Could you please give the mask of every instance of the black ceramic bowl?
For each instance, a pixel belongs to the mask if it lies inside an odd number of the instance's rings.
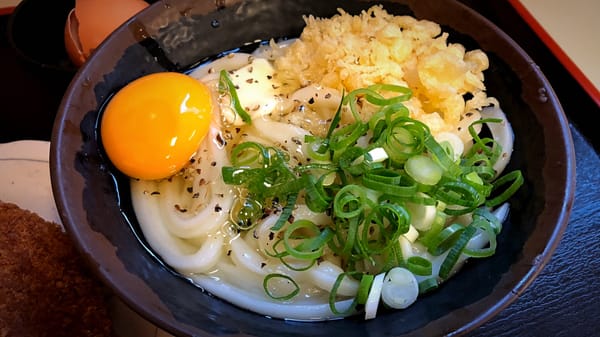
[[[491,23],[459,3],[449,0],[405,0],[377,2],[394,14],[407,14],[437,22],[451,35],[451,41],[460,42],[469,49],[481,48],[489,55],[490,67],[485,73],[488,94],[497,98],[511,121],[517,138],[510,166],[523,170],[526,182],[512,200],[512,211],[503,228],[497,252],[493,257],[468,263],[463,270],[437,290],[419,300],[407,310],[383,313],[371,321],[354,318],[318,323],[301,323],[267,318],[236,307],[201,290],[169,270],[149,250],[138,228],[128,195],[127,179],[113,170],[102,154],[96,129],[101,106],[109,96],[127,83],[143,75],[164,70],[184,71],[210,57],[254,41],[280,37],[297,37],[303,26],[302,14],[331,17],[340,6],[353,15],[373,5],[373,1],[341,0],[337,1],[283,0],[209,1],[174,0],[155,3],[121,27],[103,43],[76,75],[65,95],[54,126],[50,156],[52,185],[60,216],[68,231],[98,274],[127,304],[161,328],[179,336],[339,336],[458,335],[474,329],[503,309],[523,292],[549,260],[566,226],[574,195],[574,151],[566,119],[551,87],[534,62],[507,36]]]

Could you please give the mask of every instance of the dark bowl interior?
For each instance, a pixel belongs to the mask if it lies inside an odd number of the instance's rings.
[[[373,5],[375,1],[314,1],[310,0],[200,1],[173,0],[168,3],[157,2],[125,24],[109,37],[75,76],[63,99],[53,130],[50,161],[52,183],[59,213],[68,231],[100,277],[130,306],[152,322],[175,335],[188,336],[238,335],[259,336],[378,336],[462,334],[480,325],[505,307],[522,293],[546,264],[559,241],[567,223],[574,196],[574,149],[565,116],[550,85],[533,61],[507,36],[488,21],[459,3],[449,0],[409,0],[380,2],[390,13],[407,14],[437,22],[449,33],[451,42],[460,42],[469,49],[481,48],[489,55],[490,67],[485,73],[488,95],[497,97],[513,126],[517,138],[511,166],[523,170],[527,182],[513,198],[511,212],[499,240],[497,253],[491,258],[471,262],[439,289],[422,298],[407,310],[382,312],[371,322],[356,318],[317,323],[300,323],[268,318],[243,310],[204,292],[166,267],[147,245],[138,227],[129,199],[127,179],[113,169],[103,154],[96,131],[99,112],[106,99],[125,84],[143,75],[164,70],[184,71],[220,53],[238,48],[252,41],[298,36],[303,26],[302,14],[331,17],[339,6],[353,15]]]

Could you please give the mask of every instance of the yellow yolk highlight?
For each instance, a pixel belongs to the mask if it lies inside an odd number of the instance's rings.
[[[208,132],[211,119],[212,102],[209,90],[204,84],[184,74],[172,72],[163,72],[147,75],[135,80],[118,91],[108,103],[103,113],[100,127],[102,144],[111,162],[123,173],[133,178],[151,180],[169,177],[184,167],[195,153]]]

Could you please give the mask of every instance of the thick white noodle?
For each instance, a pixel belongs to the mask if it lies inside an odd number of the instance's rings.
[[[338,91],[330,88],[315,86],[317,85],[309,85],[294,92],[290,98],[300,102],[310,102],[309,106],[312,110],[317,111],[323,120],[327,120],[334,115],[342,98]]]
[[[231,191],[231,187],[225,184],[221,175],[221,166],[230,165],[228,157],[218,141],[220,131],[217,127],[211,126],[209,133],[203,142],[202,149],[196,156],[196,168],[201,170],[201,174],[194,179],[191,193],[181,184],[174,183],[167,180],[161,182],[159,188],[162,194],[166,194],[159,198],[163,217],[168,230],[173,234],[181,238],[192,238],[216,232],[228,219],[228,210],[232,207],[234,199]],[[194,193],[202,194],[196,199],[203,200],[202,205],[191,205],[190,201],[194,202]],[[176,209],[175,205],[185,208],[186,212]],[[176,177],[172,180],[181,179]]]
[[[275,43],[275,41],[270,41],[269,45],[262,45],[257,48],[252,54],[254,56],[260,58],[264,58],[272,61],[276,58],[283,55],[286,48],[290,46],[296,39],[289,39],[285,40]]]
[[[257,249],[261,251],[273,251],[273,247],[274,241],[275,233],[270,230],[275,224],[279,217],[279,214],[272,214],[267,217],[260,222],[255,228],[253,234],[256,239],[257,243]]]
[[[267,273],[262,265],[267,263],[265,258],[259,254],[256,250],[251,248],[245,240],[239,236],[230,241],[231,252],[230,255],[231,258],[236,265],[244,268],[254,273],[262,275],[266,275]]]
[[[459,123],[457,129],[457,134],[463,142],[464,146],[463,151],[468,153],[473,144],[473,139],[469,132],[469,127],[472,123],[481,119],[481,115],[479,111],[473,110],[463,116],[463,118]],[[481,124],[477,124],[473,127],[478,134],[481,129]]]
[[[269,239],[272,226],[279,216],[273,215],[262,220],[252,232],[232,235],[223,225],[227,216],[217,217],[209,214],[215,211],[212,207],[205,207],[195,213],[182,212],[173,206],[175,202],[184,206],[193,205],[186,183],[182,177],[175,177],[169,181],[155,182],[132,181],[132,192],[135,211],[149,244],[167,264],[191,278],[204,289],[237,305],[262,314],[295,320],[327,320],[339,317],[330,311],[327,292],[342,270],[339,266],[339,259],[328,257],[305,272],[292,271],[277,259],[264,255],[262,247],[272,249],[273,240]],[[257,120],[251,129],[254,138],[266,145],[283,146],[293,155],[302,156],[303,140],[308,131],[283,123]],[[262,287],[262,280],[266,274],[277,273],[290,276],[302,286],[301,300],[283,303],[267,298]],[[196,166],[209,177],[224,165],[229,165],[225,150],[208,141],[204,145],[204,151],[196,155]],[[218,202],[222,205],[232,204],[233,193],[229,190],[225,191],[214,188],[206,193],[206,206]],[[317,223],[326,223],[331,220],[326,214],[312,214],[305,205],[299,205],[295,212],[298,217],[310,219]],[[345,278],[338,291],[341,296],[355,296],[358,286],[358,281]],[[346,311],[352,300],[341,300],[335,304],[339,311]],[[222,177],[218,176],[214,181],[222,182]],[[216,201],[211,200],[211,196],[216,196]],[[192,185],[198,183],[197,178]],[[219,195],[222,191],[225,197]]]
[[[451,132],[441,132],[433,136],[438,143],[447,142],[452,147],[453,153],[453,160],[455,161],[459,160],[462,156],[465,148],[465,144],[461,138],[455,133]]]
[[[339,274],[344,272],[341,267],[328,261],[324,261],[313,267],[309,271],[312,282],[322,289],[327,290],[332,289],[333,286]],[[355,296],[358,290],[358,281],[345,277],[342,281],[337,291],[338,295],[349,296]]]
[[[220,70],[232,71],[243,67],[251,63],[254,58],[251,54],[243,53],[233,53],[209,63],[203,65],[197,68],[189,74],[193,78],[207,82],[213,80],[218,80]]]
[[[498,161],[493,166],[497,177],[504,170],[510,160],[513,151],[514,135],[512,128],[504,112],[496,104],[483,109],[480,115],[484,118],[497,118],[503,121],[499,123],[487,123],[493,137],[502,147],[502,152]]]
[[[223,282],[220,278],[209,275],[194,275],[193,280],[200,285],[207,291],[215,295],[240,307],[266,316],[284,318],[288,320],[299,321],[314,321],[327,320],[341,318],[341,315],[337,315],[333,314],[326,300],[314,301],[309,300],[298,303],[294,302],[267,300],[255,290],[251,291],[227,282]],[[245,282],[250,281],[245,274],[240,275],[238,268],[233,267],[227,272],[231,275],[228,279],[235,279],[241,282]],[[336,302],[336,308],[342,312],[348,310],[353,300],[348,299]],[[219,265],[219,270],[225,271],[226,267]]]
[[[133,181],[131,185],[132,201],[135,212],[145,238],[154,251],[169,265],[175,269],[183,273],[198,273],[209,272],[214,266],[223,254],[223,246],[224,240],[222,235],[218,234],[207,235],[202,243],[199,247],[192,246],[184,240],[174,235],[168,231],[165,225],[165,220],[162,216],[157,196],[151,194],[157,187],[154,182],[142,181]]]
[[[305,159],[306,147],[304,140],[304,137],[310,133],[302,128],[290,124],[262,119],[258,119],[252,122],[252,126],[249,132],[251,132],[260,137],[265,145],[276,146],[280,148],[285,148],[292,158],[292,164]]]

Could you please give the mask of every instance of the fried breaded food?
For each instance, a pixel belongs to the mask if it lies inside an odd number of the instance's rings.
[[[111,319],[108,308],[109,292],[89,270],[82,259],[68,236],[59,225],[45,220],[36,214],[18,207],[16,204],[0,202],[0,337],[23,337],[64,336],[93,337],[113,336]]]

